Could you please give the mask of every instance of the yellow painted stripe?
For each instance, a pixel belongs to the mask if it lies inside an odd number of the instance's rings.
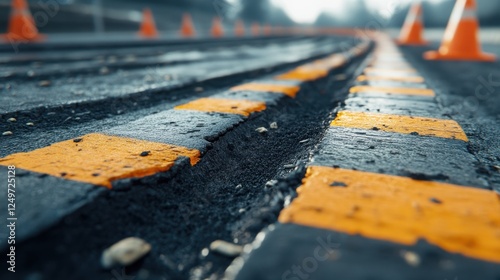
[[[443,138],[458,139],[464,141],[468,141],[467,137],[459,124],[452,120],[448,120],[420,117],[416,117],[396,115],[375,113],[344,111],[340,111],[334,121],[332,121],[331,126],[378,130],[406,134],[411,134],[418,133],[418,135],[438,137]]]
[[[251,101],[247,100],[226,99],[216,98],[200,98],[185,104],[177,106],[173,109],[182,110],[191,110],[207,112],[213,112],[234,114],[238,114],[248,116],[252,113],[262,111],[266,109],[266,106],[264,102]]]
[[[302,185],[297,189],[298,197],[278,216],[281,223],[291,223],[361,235],[365,237],[390,241],[410,245],[414,244],[421,238],[452,253],[458,253],[471,257],[494,262],[500,262],[500,200],[496,194],[490,191],[442,183],[414,180],[409,178],[325,167],[312,166],[308,169]]]
[[[311,63],[306,64],[281,75],[275,77],[275,79],[282,80],[292,80],[307,81],[316,80],[327,76],[330,70],[343,66],[347,61],[344,55],[335,54],[330,56],[323,59],[317,60]]]
[[[275,79],[280,80],[290,80],[309,81],[316,80],[320,78],[326,77],[328,74],[328,70],[324,69],[316,68],[297,68],[295,69],[275,77]]]
[[[293,98],[294,98],[300,89],[300,87],[298,86],[272,84],[250,83],[245,84],[241,85],[231,88],[230,90],[235,91],[253,91],[264,92],[281,93]]]
[[[404,68],[399,67],[395,68],[389,67],[372,67],[374,66],[365,68],[364,72],[366,73],[377,72],[384,72],[403,73],[416,73],[417,71],[413,68],[406,67]]]
[[[425,81],[423,77],[417,76],[413,77],[409,77],[387,76],[378,75],[376,76],[371,76],[362,75],[358,76],[357,81],[363,82],[366,81],[392,81],[397,82],[418,83],[424,83]]]
[[[408,95],[412,95],[425,96],[434,97],[435,95],[432,89],[413,88],[393,87],[388,87],[366,86],[355,86],[350,89],[350,93],[364,93],[368,92],[382,93]]]
[[[71,140],[55,143],[50,146],[29,152],[10,155],[0,160],[0,165],[14,165],[18,168],[63,178],[111,188],[112,181],[125,178],[142,177],[169,170],[179,157],[189,157],[193,166],[199,161],[200,151],[179,146],[100,134],[88,134],[76,140]]]
[[[318,60],[312,63],[314,64],[312,65],[324,67],[331,69],[337,68],[342,66],[346,64],[348,62],[346,56],[341,54],[335,54],[323,59]]]

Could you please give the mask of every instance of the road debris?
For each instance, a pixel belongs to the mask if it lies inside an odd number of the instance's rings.
[[[278,129],[278,125],[277,122],[273,122],[270,124],[270,128],[273,129]]]
[[[135,262],[149,253],[151,249],[151,245],[145,241],[139,238],[135,237],[129,237],[118,242],[113,245],[104,251],[101,258],[101,265],[107,269],[111,268],[116,265],[120,265],[125,266],[129,265]]]
[[[263,134],[269,131],[264,127],[260,127],[255,130],[256,131],[260,133]]]
[[[47,80],[43,80],[41,81],[37,84],[41,87],[47,87],[51,85],[51,81]]]
[[[13,132],[11,131],[6,131],[1,134],[4,136],[14,135],[13,134]]]
[[[216,253],[227,256],[228,257],[235,257],[239,255],[243,252],[243,248],[242,246],[231,243],[221,240],[216,240],[210,244],[210,250]]]
[[[409,265],[415,267],[419,265],[420,263],[420,257],[416,253],[409,251],[403,251],[402,254],[402,256]]]
[[[14,118],[11,118],[7,119],[7,122],[14,122],[18,121]]]

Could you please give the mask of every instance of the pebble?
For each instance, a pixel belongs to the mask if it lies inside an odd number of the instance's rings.
[[[118,242],[113,245],[104,251],[101,257],[101,265],[107,269],[111,268],[116,265],[120,265],[125,266],[129,265],[135,262],[149,253],[151,249],[151,245],[145,241],[139,238],[133,237],[129,237]]]
[[[29,122],[25,124],[28,126],[34,126],[34,123],[33,122]]]
[[[433,197],[428,200],[431,202],[436,204],[440,204],[443,202],[438,199]]]
[[[141,152],[140,156],[143,157],[150,155],[152,153],[149,151],[144,151],[142,152]]]
[[[6,121],[11,122],[15,122],[18,121],[14,118],[10,118]]]
[[[270,124],[270,128],[273,129],[278,129],[278,125],[277,122],[273,122]]]
[[[402,251],[402,255],[406,262],[410,265],[414,267],[418,266],[420,263],[420,258],[416,253],[408,251],[404,251],[403,253]]]
[[[306,139],[299,141],[300,144],[302,144],[307,142],[311,139]]]
[[[345,80],[347,79],[347,75],[343,74],[341,74],[333,76],[333,79],[337,81]]]
[[[269,188],[272,187],[278,183],[278,181],[276,180],[271,180],[267,182],[266,181],[265,187]]]
[[[289,168],[294,168],[297,166],[294,164],[288,164],[284,165],[284,168],[291,169]]]
[[[51,85],[51,81],[47,80],[43,80],[41,81],[37,84],[41,87],[47,87]]]
[[[12,135],[14,134],[10,131],[6,131],[1,134],[4,136]]]
[[[101,67],[99,71],[100,74],[108,74],[110,71],[108,67]]]
[[[260,127],[255,130],[256,131],[262,134],[267,132],[268,130],[264,127]]]
[[[221,240],[216,240],[210,244],[210,250],[216,253],[230,257],[235,257],[239,255],[243,252],[243,248],[242,246],[231,243]]]

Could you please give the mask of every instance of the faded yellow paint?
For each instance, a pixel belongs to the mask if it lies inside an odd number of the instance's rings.
[[[416,70],[413,68],[404,67],[406,68],[398,67],[399,68],[379,67],[372,66],[373,67],[369,67],[365,68],[364,72],[366,73],[375,72],[385,72],[404,73],[416,73]]]
[[[350,89],[350,93],[370,93],[368,92],[382,93],[408,95],[427,96],[431,97],[435,96],[434,91],[430,89],[414,88],[398,87],[389,87],[367,86],[355,86]]]
[[[279,93],[284,94],[290,97],[294,98],[300,89],[300,87],[298,86],[286,85],[274,84],[252,83],[246,83],[248,84],[243,84],[232,88],[229,90],[234,91],[251,91],[266,92]]]
[[[331,126],[365,129],[370,129],[407,134],[413,134],[418,133],[418,135],[444,138],[457,139],[464,141],[468,141],[467,137],[459,124],[452,120],[447,120],[421,117],[417,117],[397,115],[374,113],[347,111],[342,111],[338,113],[336,118],[332,121]]]
[[[360,82],[369,81],[390,81],[397,82],[418,83],[423,83],[425,82],[424,78],[419,76],[409,77],[402,77],[385,75],[369,76],[363,75],[359,75],[356,80]]]
[[[18,168],[63,178],[111,188],[112,181],[125,178],[142,177],[169,170],[180,157],[189,157],[192,165],[199,161],[200,154],[198,150],[172,145],[133,139],[101,134],[89,134],[75,140],[71,140],[55,143],[50,146],[24,153],[12,154],[0,160],[0,165],[14,165]]]
[[[310,68],[300,67],[295,69],[275,77],[275,79],[280,80],[288,80],[309,81],[316,80],[327,76],[328,74],[328,70],[319,68]],[[294,94],[293,97],[295,96]]]
[[[358,234],[365,237],[390,241],[410,245],[414,244],[421,238],[450,252],[488,261],[500,262],[500,198],[492,191],[427,181],[419,181],[408,178],[326,167],[313,166],[308,168],[306,176],[297,191],[299,196],[278,216],[281,223],[291,223],[339,231],[351,234]]]
[[[238,114],[248,116],[252,113],[262,111],[266,109],[266,106],[264,102],[251,101],[247,100],[226,99],[214,98],[200,98],[185,104],[177,106],[173,109],[180,110],[191,110],[207,112],[213,112],[234,114]]]

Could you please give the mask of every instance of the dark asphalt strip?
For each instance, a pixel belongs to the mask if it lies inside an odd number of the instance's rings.
[[[427,83],[437,92],[437,101],[442,106],[445,113],[461,124],[469,139],[468,151],[478,159],[482,166],[477,166],[476,173],[489,182],[490,186],[500,194],[500,100],[498,96],[500,92],[500,62],[490,63],[470,62],[426,61],[421,58],[423,52],[434,47],[422,48],[402,48],[408,58],[426,79]],[[490,50],[500,56],[500,47],[490,45]]]
[[[157,39],[149,40],[140,38],[136,38],[136,40],[127,40],[127,44],[124,44],[118,40],[115,42],[104,41],[100,42],[98,41],[94,42],[90,40],[87,42],[82,41],[62,43],[62,42],[55,43],[47,42],[26,44],[26,43],[15,44],[19,52],[28,52],[59,51],[77,50],[82,48],[86,49],[113,50],[123,48],[138,47],[136,48],[145,47],[164,46],[168,45],[173,46],[180,46],[184,47],[193,43],[200,44],[210,44],[231,43],[236,42],[239,44],[243,42],[249,42],[257,40],[266,40],[269,38],[275,38],[280,36],[274,36],[265,38],[261,37],[255,38],[239,38],[199,39]],[[10,44],[0,44],[0,53],[11,53],[14,47]],[[291,36],[281,36],[283,39]]]
[[[319,140],[329,124],[325,122],[331,111],[344,97],[346,85],[362,59],[358,59],[347,68],[336,70],[331,76],[335,77],[339,74],[347,74],[347,80],[328,79],[305,85],[295,100],[286,98],[276,107],[270,107],[264,113],[256,115],[218,139],[213,139],[213,146],[204,156],[202,161],[192,168],[177,170],[177,175],[171,178],[151,177],[139,180],[126,180],[118,191],[105,191],[90,204],[83,207],[46,232],[18,246],[18,277],[37,277],[41,279],[104,279],[113,278],[113,271],[100,270],[99,260],[102,250],[126,236],[139,236],[153,245],[152,251],[143,261],[124,271],[141,279],[185,279],[192,275],[201,275],[200,278],[211,275],[220,276],[232,259],[211,253],[205,258],[199,253],[217,238],[242,244],[249,244],[258,232],[276,220],[285,200],[289,199],[298,184],[303,173],[299,167],[288,183],[266,184],[270,180],[289,175],[292,170],[287,165],[304,166],[310,151]],[[268,127],[268,132],[262,135],[254,130],[259,127]],[[271,122],[277,122],[278,129],[270,129]]]
[[[340,279],[401,280],[402,274],[406,280],[417,280],[426,279],[430,280],[457,279],[470,280],[474,279],[491,280],[500,280],[500,270],[498,265],[447,252],[422,240],[411,246],[407,246],[385,241],[365,238],[359,235],[351,235],[339,232],[314,228],[291,224],[277,224],[268,231],[264,240],[260,246],[238,274],[237,280],[273,280],[280,279],[287,280],[310,279],[321,280]]]
[[[7,66],[33,65],[39,63],[70,62],[82,61],[111,56],[118,58],[124,58],[132,55],[139,58],[155,56],[167,52],[178,51],[182,51],[187,49],[199,51],[203,51],[225,47],[229,47],[245,45],[249,46],[276,43],[280,44],[299,40],[316,39],[308,37],[297,37],[277,37],[255,38],[252,40],[242,41],[219,41],[215,40],[203,42],[203,41],[194,40],[187,42],[183,45],[168,45],[150,46],[146,45],[139,47],[134,47],[124,43],[122,48],[109,50],[95,49],[90,50],[82,48],[78,48],[73,50],[59,51],[33,52],[23,51],[14,55],[8,52],[0,54],[0,63]]]
[[[76,63],[69,61],[62,57],[58,60],[51,63],[43,62],[43,59],[34,59],[30,65],[9,67],[7,65],[0,73],[0,81],[12,83],[14,81],[23,81],[27,82],[48,79],[79,76],[80,78],[90,74],[97,75],[102,74],[103,68],[110,72],[118,70],[131,70],[141,68],[149,68],[171,66],[183,63],[193,63],[204,60],[208,61],[228,59],[232,55],[236,55],[242,58],[250,57],[249,50],[254,50],[254,54],[260,49],[261,53],[277,44],[282,46],[291,45],[295,47],[303,45],[307,47],[308,43],[316,43],[320,45],[330,41],[323,37],[322,40],[296,40],[261,42],[245,45],[220,45],[216,47],[211,45],[207,46],[197,45],[185,47],[176,51],[167,49],[161,52],[152,52],[148,49],[139,49],[142,55],[137,55],[138,50],[132,51],[125,55],[98,53],[88,59],[76,62]]]
[[[332,163],[341,168],[367,171],[371,172],[403,176],[420,180],[439,181],[481,188],[490,189],[487,183],[477,171],[480,167],[474,156],[467,151],[467,146],[464,141],[407,134],[402,134],[369,130],[335,127],[331,127],[319,147],[311,164],[332,167]]]

